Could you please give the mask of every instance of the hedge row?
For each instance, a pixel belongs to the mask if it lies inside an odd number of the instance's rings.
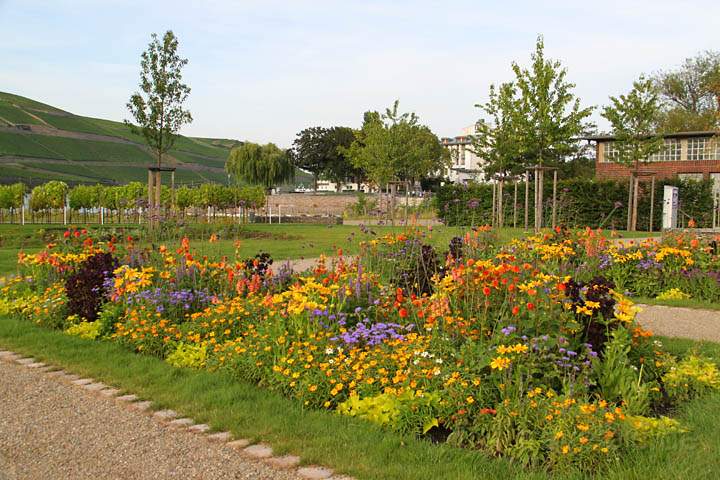
[[[559,180],[557,190],[557,224],[569,227],[581,227],[625,229],[627,216],[628,181],[600,181],[592,179]],[[439,218],[448,225],[478,225],[492,223],[492,184],[478,184],[458,185],[452,184],[440,187],[435,198],[435,207]],[[711,227],[713,203],[711,180],[700,181],[669,179],[656,181],[653,227],[656,231],[661,225],[663,194],[663,186],[670,185],[679,187],[680,206],[679,221],[685,226],[691,218],[701,227]],[[638,212],[638,230],[649,229],[650,211],[650,182],[642,183]],[[504,225],[513,226],[513,213],[514,185],[505,183],[503,194]],[[546,181],[543,189],[544,199],[544,225],[550,225],[552,213],[552,181]],[[525,183],[521,181],[518,185],[517,206],[517,226],[524,226]],[[534,225],[534,186],[532,181],[529,190],[529,225]]]

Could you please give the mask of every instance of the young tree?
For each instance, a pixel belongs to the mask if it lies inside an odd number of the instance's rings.
[[[658,91],[662,112],[658,119],[659,128],[666,131],[679,131],[710,130],[720,128],[720,52],[714,51],[707,51],[699,54],[695,57],[686,59],[682,66],[675,70],[661,72],[655,75],[652,80]]]
[[[513,83],[504,83],[498,88],[491,84],[488,103],[475,105],[482,109],[490,120],[480,119],[476,124],[476,132],[473,136],[473,150],[485,162],[484,169],[485,175],[488,179],[497,174],[510,175],[522,173],[526,166],[520,153],[518,125],[520,121],[520,103],[516,95],[516,90]]]
[[[255,185],[261,185],[268,191],[278,184],[294,179],[294,166],[287,151],[281,149],[272,143],[261,145],[247,142],[241,146],[232,149],[226,162],[226,171],[234,177]]]
[[[628,230],[634,230],[637,222],[637,181],[636,177],[641,163],[648,161],[651,155],[660,151],[663,147],[663,139],[661,134],[656,131],[657,120],[661,113],[661,108],[658,96],[658,92],[652,81],[641,76],[639,80],[635,81],[632,89],[628,94],[610,98],[611,105],[604,107],[602,114],[612,125],[612,132],[615,137],[613,155],[608,159],[627,166],[632,169],[629,191],[629,201]]]
[[[566,80],[567,71],[559,61],[545,59],[543,39],[540,35],[537,39],[535,52],[531,56],[531,68],[522,68],[516,63],[512,62],[512,69],[515,75],[514,87],[517,92],[516,103],[508,104],[517,111],[511,116],[517,144],[518,162],[528,167],[540,167],[535,169],[535,229],[539,230],[543,224],[543,193],[544,171],[542,167],[549,166],[556,167],[568,157],[576,155],[581,147],[577,138],[592,127],[588,120],[593,108],[582,108],[579,100],[572,92],[576,85]]]
[[[543,37],[538,37],[535,52],[531,55],[532,64],[529,69],[521,67],[513,61],[512,67],[516,78],[515,83],[518,93],[517,132],[521,156],[528,165],[548,165],[555,166],[567,157],[576,154],[580,147],[577,137],[588,131],[592,126],[587,120],[592,112],[592,107],[581,109],[580,100],[572,92],[576,85],[566,80],[567,72],[560,62],[545,58]]]
[[[163,155],[172,148],[180,128],[193,120],[189,111],[182,108],[190,92],[190,88],[182,82],[182,68],[188,63],[187,59],[183,59],[177,54],[178,41],[172,31],[167,31],[161,41],[156,34],[152,34],[152,39],[147,49],[141,56],[140,91],[133,94],[126,106],[136,122],[125,121],[134,131],[140,131],[157,156],[157,166],[161,167]]]

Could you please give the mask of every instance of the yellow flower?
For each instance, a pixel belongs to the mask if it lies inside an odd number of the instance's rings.
[[[474,400],[473,396],[469,396],[466,398],[466,402],[469,404],[473,404],[475,402],[475,398]]]
[[[502,370],[508,368],[511,362],[509,358],[503,357],[497,357],[492,360],[492,361],[490,365],[492,369]]]

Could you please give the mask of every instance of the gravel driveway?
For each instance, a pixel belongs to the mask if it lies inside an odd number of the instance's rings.
[[[246,458],[231,447],[210,442],[202,435],[169,429],[146,415],[131,411],[112,400],[97,396],[41,372],[6,362],[0,362],[0,480],[123,479],[277,479],[299,479],[292,471],[275,469],[263,463]]]

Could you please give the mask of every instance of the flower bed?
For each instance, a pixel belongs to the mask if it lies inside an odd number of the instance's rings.
[[[683,433],[683,425],[667,416],[681,403],[720,387],[720,375],[714,362],[693,353],[678,359],[663,351],[662,344],[635,323],[636,308],[624,292],[659,294],[672,288],[712,301],[719,262],[717,255],[693,239],[671,239],[671,243],[614,247],[594,230],[576,234],[563,231],[495,247],[492,232],[483,227],[453,240],[446,255],[425,244],[424,231],[367,240],[358,259],[339,258],[332,266],[321,261],[311,273],[293,274],[284,267],[272,272],[267,254],[246,260],[197,258],[186,239],[176,248],[139,248],[133,239],[93,238],[86,232],[72,233],[39,254],[18,257],[22,275],[8,280],[0,291],[0,314],[11,314],[85,338],[118,342],[135,351],[160,358],[177,367],[228,371],[237,377],[283,393],[307,406],[363,418],[395,430],[511,458],[517,463],[551,469],[570,468],[588,471],[606,466],[631,449],[664,435]]]

